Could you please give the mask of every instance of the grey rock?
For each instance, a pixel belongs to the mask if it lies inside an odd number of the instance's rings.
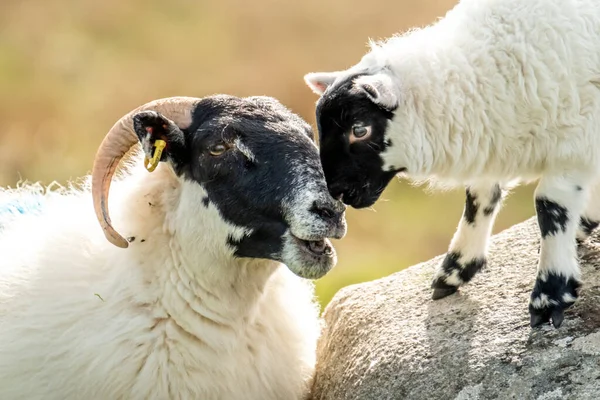
[[[600,400],[600,239],[597,234],[578,247],[584,281],[578,302],[566,311],[564,324],[558,330],[548,324],[532,330],[529,325],[528,300],[535,278],[539,245],[539,233],[535,217],[493,236],[490,248],[488,266],[455,295],[432,302],[430,284],[435,267],[442,260],[443,255],[382,279],[346,287],[339,291],[324,312],[324,332],[318,346],[318,362],[311,400],[385,400],[389,399],[416,400],[476,400],[499,399],[548,400]]]

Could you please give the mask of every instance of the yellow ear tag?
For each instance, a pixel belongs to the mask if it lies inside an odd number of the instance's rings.
[[[160,161],[163,149],[166,147],[166,142],[163,140],[156,140],[153,147],[157,148],[156,149],[151,159],[146,156],[144,159],[144,166],[149,172],[153,172],[158,165]]]

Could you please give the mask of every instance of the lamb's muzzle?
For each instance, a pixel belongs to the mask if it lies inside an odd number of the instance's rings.
[[[133,146],[139,142],[136,134],[133,129],[133,116],[138,112],[146,110],[156,111],[170,120],[180,128],[184,129],[190,126],[192,119],[192,110],[200,99],[189,97],[172,97],[157,100],[147,103],[135,109],[124,116],[114,124],[103,140],[97,152],[94,162],[92,176],[92,185],[93,201],[96,215],[106,237],[111,243],[118,247],[128,248],[128,241],[113,228],[108,211],[108,195],[112,179],[120,161],[123,157]]]

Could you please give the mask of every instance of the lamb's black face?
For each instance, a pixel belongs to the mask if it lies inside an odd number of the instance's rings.
[[[375,203],[390,181],[401,169],[386,171],[383,167],[383,161],[380,155],[391,144],[384,139],[388,122],[393,116],[394,107],[383,107],[375,103],[372,98],[377,95],[376,90],[366,85],[357,86],[352,82],[362,74],[347,77],[324,92],[317,104],[316,117],[319,132],[320,155],[330,193],[336,198],[342,198],[343,202],[356,208],[368,207]]]
[[[220,95],[204,99],[196,106],[190,128],[180,131],[183,141],[171,140],[165,158],[170,160],[177,174],[200,185],[206,194],[197,200],[201,207],[216,207],[224,220],[233,226],[246,229],[250,233],[246,236],[229,238],[228,242],[237,257],[265,258],[283,262],[294,272],[303,277],[318,278],[327,272],[336,262],[335,252],[327,238],[342,238],[346,231],[343,204],[329,195],[316,147],[313,142],[310,126],[274,99],[263,97],[240,98]],[[138,136],[143,137],[144,126],[152,125],[151,121],[137,122]],[[147,113],[141,113],[142,120]]]

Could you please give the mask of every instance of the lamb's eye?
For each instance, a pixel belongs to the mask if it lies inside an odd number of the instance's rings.
[[[366,138],[370,135],[371,131],[371,127],[369,126],[364,126],[356,125],[352,127],[352,134],[351,141],[356,140],[361,140]]]
[[[210,147],[209,151],[211,155],[216,156],[222,155],[227,149],[227,148],[224,144],[218,143],[220,144],[216,144]]]

